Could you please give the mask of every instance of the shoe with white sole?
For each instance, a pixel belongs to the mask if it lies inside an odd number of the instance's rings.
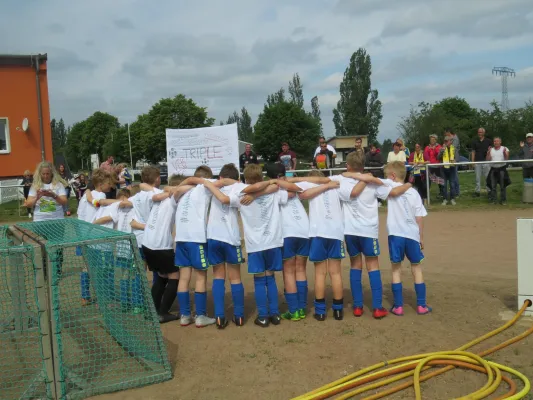
[[[451,203],[454,207],[456,205],[456,201],[453,199],[452,198]]]
[[[193,320],[191,316],[190,315],[186,316],[187,315],[182,315],[180,318],[180,325],[183,326],[187,326],[191,324],[192,324]]]
[[[197,315],[195,319],[195,324],[197,328],[200,328],[215,324],[217,319],[208,317],[205,315]]]
[[[445,199],[442,203],[443,206],[446,206],[447,205],[447,201]]]

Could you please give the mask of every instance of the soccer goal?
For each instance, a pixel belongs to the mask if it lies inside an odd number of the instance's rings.
[[[139,256],[134,236],[76,220],[68,220],[22,223],[0,229],[0,344],[4,350],[0,363],[0,392],[8,398],[80,398],[157,383],[171,378],[171,369],[143,266]]]
[[[533,219],[517,219],[517,255],[518,277],[518,308],[519,310],[527,299],[533,299]],[[526,310],[525,315],[533,316],[533,305]]]

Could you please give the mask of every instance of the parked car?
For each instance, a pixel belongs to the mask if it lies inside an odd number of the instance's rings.
[[[459,165],[458,168],[459,171],[469,170],[469,166],[467,165]],[[469,159],[463,156],[459,156],[459,158],[458,162],[468,162],[469,160]]]

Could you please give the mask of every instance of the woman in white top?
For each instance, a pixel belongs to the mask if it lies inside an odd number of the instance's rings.
[[[63,219],[64,217],[63,206],[67,204],[67,198],[65,188],[66,183],[61,178],[59,174],[51,163],[44,161],[37,166],[33,179],[33,183],[31,187],[26,202],[24,206],[29,208],[34,207],[33,221],[37,221]]]
[[[402,144],[398,142],[395,142],[393,146],[393,151],[389,152],[387,159],[387,163],[389,163],[395,161],[400,161],[404,163],[406,162],[406,155],[405,151],[402,151]]]

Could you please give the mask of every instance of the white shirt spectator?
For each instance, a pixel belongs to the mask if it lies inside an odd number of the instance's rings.
[[[395,161],[400,161],[404,163],[406,162],[406,155],[404,151],[400,150],[396,155],[394,152],[394,151],[389,152],[388,155],[387,159],[387,163]]]
[[[335,156],[336,155],[336,151],[334,147],[328,144],[327,146],[327,150],[332,152]],[[321,148],[319,145],[316,149],[313,157],[315,157],[320,153],[321,149]]]
[[[507,148],[501,145],[499,149],[492,147],[490,151],[491,160],[493,161],[505,161],[505,157],[504,153],[505,151],[509,152]],[[491,167],[496,168],[500,168],[505,166],[507,164],[504,162],[503,163],[499,163],[489,164]]]
[[[35,204],[34,215],[34,221],[52,220],[64,218],[64,213],[63,206],[56,202],[55,198],[42,196]],[[48,184],[43,184],[41,189],[53,192],[58,196],[66,196],[66,192],[64,186],[58,182],[56,185]],[[36,189],[32,186],[29,192],[29,196],[36,197],[37,193]]]

